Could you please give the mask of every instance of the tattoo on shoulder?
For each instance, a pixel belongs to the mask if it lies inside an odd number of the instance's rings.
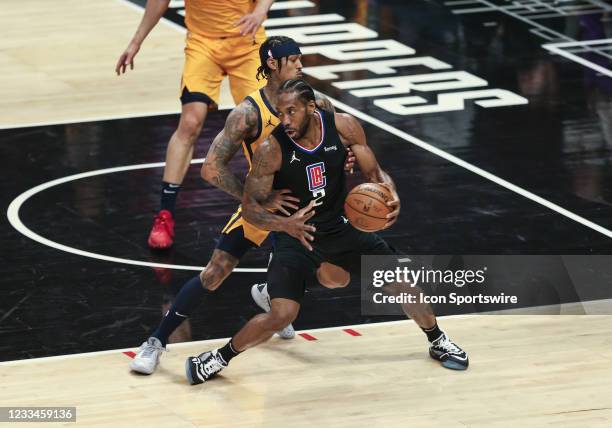
[[[240,148],[244,139],[257,133],[258,113],[255,107],[249,101],[245,101],[240,104],[228,115],[223,131],[214,139],[207,155],[208,162],[212,171],[211,180],[214,185],[239,199],[242,197],[243,185],[233,172],[228,168],[228,164]]]
[[[221,160],[227,161],[229,156],[231,158],[240,147],[244,139],[257,132],[258,114],[256,110],[252,104],[248,102],[243,102],[234,109],[228,116],[223,130],[213,142],[211,149],[213,154]]]
[[[225,129],[228,134],[238,134],[243,138],[251,134],[255,134],[257,132],[258,118],[259,115],[257,110],[251,102],[247,101],[243,101],[231,112],[226,121]]]
[[[315,92],[315,98],[317,106],[317,107],[325,110],[329,112],[335,112],[334,106],[333,105],[327,97],[319,92]]]
[[[244,117],[245,124],[247,128],[251,131],[256,131],[257,126],[259,117],[259,113],[256,107],[249,101],[244,100],[241,104],[240,110]]]

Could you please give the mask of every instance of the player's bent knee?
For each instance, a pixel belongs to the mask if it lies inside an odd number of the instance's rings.
[[[289,314],[274,314],[270,313],[269,326],[271,330],[280,330],[284,328],[295,320],[297,314],[293,315]]]
[[[215,250],[211,259],[206,267],[206,269],[200,273],[200,279],[204,288],[213,291],[219,287],[225,279],[231,273],[238,262],[236,258],[226,253],[219,250]]]
[[[293,322],[297,316],[299,311],[299,305],[297,302],[293,302],[284,304],[279,304],[274,298],[272,301],[272,310],[268,313],[269,319],[269,327],[273,330],[279,330],[285,327],[289,324]]]

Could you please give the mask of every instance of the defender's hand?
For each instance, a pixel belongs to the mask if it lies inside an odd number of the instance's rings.
[[[355,161],[356,159],[354,154],[350,148],[351,147],[347,147],[347,155],[344,168],[345,172],[352,174],[353,174],[354,170]]]
[[[314,208],[315,200],[311,200],[311,202],[305,207],[299,210],[287,219],[287,224],[285,230],[289,235],[297,239],[310,251],[313,249],[309,241],[313,241],[314,237],[309,233],[317,231],[315,227],[306,223],[309,219],[313,217],[315,213]]]
[[[399,196],[395,190],[394,186],[384,183],[379,183],[390,191],[392,195],[392,199],[385,204],[393,209],[386,217],[387,218],[387,222],[383,228],[383,230],[388,228],[392,226],[397,220],[399,215],[401,206]]]
[[[249,35],[254,36],[258,29],[266,18],[266,15],[254,12],[245,15],[236,22],[234,26],[240,27],[240,34],[243,36]]]
[[[274,190],[271,197],[262,205],[264,208],[272,212],[278,211],[289,217],[291,215],[286,208],[290,208],[296,210],[299,208],[299,199],[295,197],[290,195],[291,191],[288,189],[284,189],[280,190]]]
[[[117,75],[123,74],[126,70],[129,64],[131,70],[135,69],[134,68],[134,58],[138,52],[140,48],[140,46],[134,43],[130,43],[126,50],[122,53],[118,60],[116,64],[115,71]]]

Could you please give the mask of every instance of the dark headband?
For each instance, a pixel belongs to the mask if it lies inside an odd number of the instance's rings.
[[[301,55],[300,49],[297,43],[292,41],[280,45],[274,46],[270,48],[267,52],[268,58],[278,59],[292,55]]]

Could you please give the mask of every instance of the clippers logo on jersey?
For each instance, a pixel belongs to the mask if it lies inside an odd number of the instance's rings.
[[[323,188],[326,186],[325,167],[324,161],[319,163],[313,164],[306,167],[306,169],[310,191],[315,191]]]

